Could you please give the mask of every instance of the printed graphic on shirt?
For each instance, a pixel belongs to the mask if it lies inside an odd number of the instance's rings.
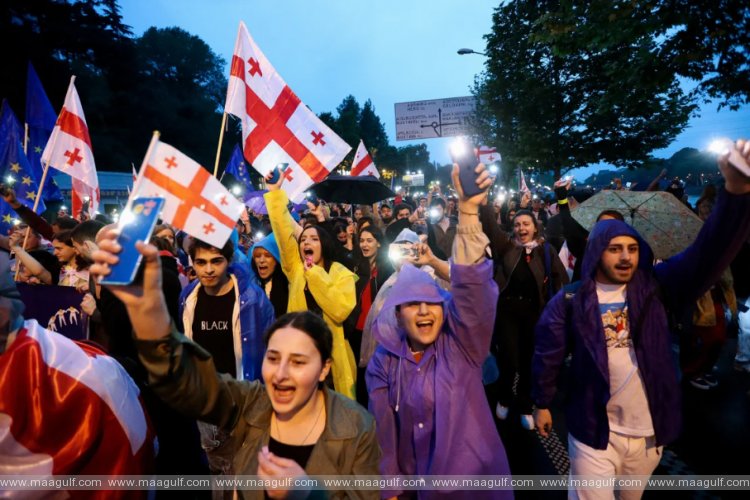
[[[628,322],[628,307],[623,301],[622,303],[616,303],[600,304],[600,311],[606,339],[607,348],[628,348],[632,347],[632,341],[629,333]]]

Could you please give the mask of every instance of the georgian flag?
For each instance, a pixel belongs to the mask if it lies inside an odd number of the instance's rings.
[[[152,473],[156,447],[155,436],[141,401],[138,388],[121,365],[91,344],[75,342],[59,334],[44,329],[34,320],[27,320],[6,352],[0,356],[0,391],[0,476],[11,475],[51,476],[56,475],[139,475]],[[118,492],[92,492],[92,498],[126,497]]]
[[[146,197],[161,197],[166,199],[161,215],[162,220],[215,247],[222,248],[228,239],[245,206],[233,195],[205,168],[175,148],[154,138],[139,173],[131,198]]]
[[[530,192],[530,190],[527,185],[525,179],[522,169],[519,166],[519,192],[522,193]]]
[[[243,152],[246,159],[264,176],[281,163],[288,163],[283,188],[294,202],[303,200],[305,190],[314,183],[322,181],[343,159],[352,148],[339,137],[314,114],[287,85],[252,39],[244,23],[240,23],[232,60],[225,107],[225,111],[239,118],[242,122]]]
[[[488,165],[497,162],[501,161],[501,155],[498,153],[496,148],[487,146],[480,146],[477,151],[479,162]]]
[[[378,171],[362,140],[360,142],[354,158],[353,165],[351,172],[351,176],[359,176],[370,175],[379,178],[380,176]]]
[[[58,117],[54,128],[41,157],[42,162],[71,176],[72,180],[72,212],[75,216],[80,212],[85,198],[89,197],[89,215],[93,215],[97,210],[100,199],[99,187],[89,132],[78,94],[74,85],[75,75],[70,82],[63,107]]]

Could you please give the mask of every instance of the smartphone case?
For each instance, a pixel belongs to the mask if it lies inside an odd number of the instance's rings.
[[[135,278],[141,262],[142,256],[135,246],[136,241],[148,242],[161,212],[165,200],[161,198],[136,198],[133,202],[130,210],[134,217],[132,221],[121,226],[117,240],[123,250],[118,254],[119,261],[111,267],[111,273],[101,280],[101,284],[116,285],[130,285]]]

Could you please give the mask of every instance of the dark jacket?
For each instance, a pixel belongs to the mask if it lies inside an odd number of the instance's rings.
[[[681,424],[681,400],[676,368],[673,361],[667,314],[668,307],[673,313],[692,307],[697,299],[717,281],[750,233],[750,195],[730,195],[722,191],[715,208],[692,245],[682,252],[653,267],[652,251],[629,224],[615,220],[599,221],[589,236],[584,258],[580,286],[572,297],[566,298],[564,293],[558,293],[546,307],[536,329],[532,396],[538,408],[549,408],[556,390],[558,375],[567,353],[572,353],[566,403],[566,423],[571,434],[580,441],[597,449],[606,449],[609,438],[607,406],[610,396],[608,357],[596,290],[595,273],[602,254],[612,238],[622,235],[632,236],[640,241],[639,267],[627,287],[627,302],[630,327],[639,370],[644,382],[657,445],[667,444],[679,436]]]
[[[479,212],[483,230],[490,240],[490,246],[495,264],[494,278],[499,288],[501,296],[508,284],[512,274],[525,252],[524,248],[515,244],[508,233],[501,230],[496,221],[491,207],[482,207]],[[549,281],[545,267],[545,251],[549,252],[551,267],[549,271],[551,279],[552,292],[557,292],[562,286],[568,282],[568,276],[554,248],[550,245],[540,245],[532,251],[532,258],[528,265],[536,280],[537,289],[539,293],[539,303],[542,308],[549,298]]]

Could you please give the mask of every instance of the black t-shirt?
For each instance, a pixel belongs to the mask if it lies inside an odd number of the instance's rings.
[[[233,324],[233,311],[236,297],[232,287],[227,294],[216,296],[209,295],[205,292],[205,288],[201,286],[198,291],[197,302],[195,308],[192,328],[193,340],[211,354],[217,371],[221,373],[227,373],[236,378],[236,365],[234,347]]]
[[[301,468],[305,468],[314,447],[315,443],[308,445],[292,445],[280,442],[269,436],[269,451],[275,455],[284,458],[294,460]]]

